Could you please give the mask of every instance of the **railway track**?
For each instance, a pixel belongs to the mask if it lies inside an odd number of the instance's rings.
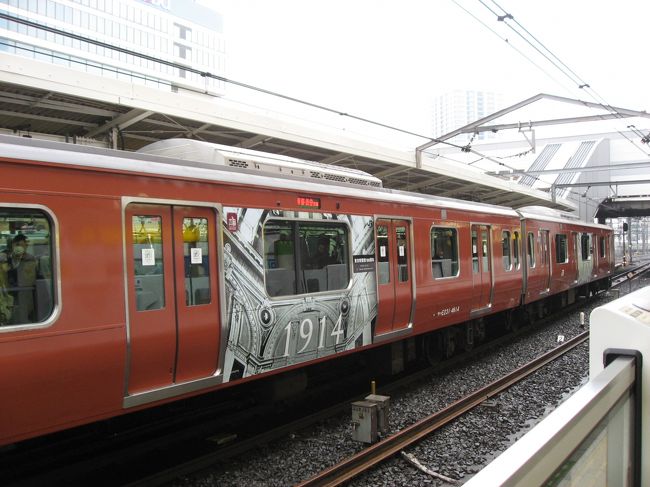
[[[650,262],[648,262],[622,272],[612,279],[611,284],[612,287],[618,286],[637,277],[650,270]]]
[[[334,486],[350,480],[426,437],[438,429],[456,419],[477,406],[527,377],[534,372],[588,340],[590,332],[586,331],[492,383],[474,392],[439,411],[398,432],[376,444],[323,471],[317,475],[296,485],[296,487]],[[650,271],[650,263],[644,263],[619,274],[612,281],[612,288],[633,280]]]
[[[368,470],[407,447],[419,441],[434,431],[467,412],[488,399],[524,379],[537,370],[566,353],[587,340],[589,333],[584,332],[543,355],[479,390],[474,392],[443,409],[394,434],[338,464],[299,484],[298,487],[314,487],[335,486],[347,481]]]

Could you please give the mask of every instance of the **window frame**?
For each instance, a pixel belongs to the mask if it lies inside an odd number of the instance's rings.
[[[513,254],[513,269],[517,270],[521,269],[521,232],[518,230],[513,230],[512,234],[513,246],[512,244]]]
[[[183,270],[185,279],[185,307],[207,306],[213,303],[213,293],[211,279],[210,259],[213,259],[217,249],[216,242],[210,242],[210,225],[213,225],[212,220],[204,216],[193,216],[190,214],[183,216],[183,251],[184,263]],[[196,289],[207,290],[208,301],[196,302]],[[191,253],[193,248],[200,249],[201,263],[192,263]],[[187,228],[187,232],[194,233],[189,240],[185,240],[185,221],[192,220]],[[200,277],[208,278],[203,287],[194,287],[195,282],[200,286]],[[205,273],[200,276],[191,274],[196,274],[198,268],[203,268]],[[201,235],[201,224],[205,229],[205,235]],[[192,240],[196,235],[198,232],[198,240]],[[200,221],[196,226],[196,220]],[[198,231],[194,229],[198,227]]]
[[[51,312],[45,320],[36,323],[16,324],[11,324],[0,326],[0,334],[5,333],[18,332],[24,330],[31,330],[48,328],[52,326],[59,318],[62,306],[62,302],[60,290],[60,268],[59,261],[60,249],[58,229],[60,228],[58,220],[53,210],[46,206],[41,204],[19,203],[0,203],[0,211],[5,210],[25,210],[40,211],[50,224],[50,264],[51,268],[50,283],[50,287],[52,303]]]
[[[461,274],[461,269],[459,253],[459,229],[454,226],[437,225],[433,224],[430,226],[429,233],[430,259],[433,265],[434,255],[434,250],[432,244],[433,230],[435,229],[450,230],[454,232],[455,236],[456,271],[456,273],[448,276],[441,276],[435,277],[432,264],[431,268],[431,275],[432,279],[436,280],[458,278]],[[452,257],[451,261],[453,266],[454,261]]]
[[[527,232],[526,247],[526,254],[528,258],[528,264],[529,268],[536,268],[536,260],[535,243],[536,241],[535,232]]]
[[[143,212],[138,214],[132,215],[130,223],[133,236],[131,247],[133,271],[132,274],[134,287],[138,287],[137,282],[151,276],[151,277],[158,276],[161,293],[156,296],[161,299],[159,306],[154,308],[150,307],[141,308],[136,298],[135,307],[138,313],[157,311],[165,309],[169,304],[166,300],[166,293],[165,291],[167,283],[166,274],[168,272],[174,273],[174,263],[171,270],[165,268],[165,253],[166,243],[164,239],[168,237],[162,231],[164,219],[163,215],[152,212]],[[144,229],[145,220],[150,222],[155,221],[160,229],[159,242],[154,241],[146,242],[138,242],[136,235],[140,234],[140,230],[136,230],[138,223],[141,227],[143,236],[149,234]],[[154,249],[153,245],[160,246],[150,255],[157,255],[154,258],[154,264],[145,264],[143,256],[144,249],[148,247]],[[170,236],[172,248],[174,245],[173,236]],[[135,218],[139,219],[136,224]],[[176,305],[172,301],[172,306]],[[148,270],[147,267],[153,267]]]
[[[605,259],[607,255],[606,247],[607,248],[606,238],[603,234],[598,236],[599,240],[599,256],[601,259]]]
[[[503,267],[504,271],[509,272],[513,270],[514,264],[513,266],[512,245],[511,241],[512,235],[511,229],[506,229],[501,231],[501,238],[503,255],[502,256]],[[508,258],[508,265],[506,265],[506,261],[503,259]],[[506,252],[506,244],[507,246],[507,255]]]
[[[320,219],[291,218],[276,216],[272,216],[264,221],[261,232],[262,241],[263,263],[263,285],[265,295],[271,300],[281,300],[292,299],[312,295],[322,295],[345,292],[352,286],[354,273],[352,267],[353,257],[352,240],[352,229],[348,222],[343,220]],[[334,226],[344,227],[345,231],[345,243],[347,256],[347,260],[346,264],[348,281],[346,286],[341,288],[329,290],[308,291],[292,294],[285,294],[273,295],[269,293],[267,285],[267,273],[269,269],[265,253],[266,245],[266,225],[271,222],[288,223],[293,227],[293,232],[300,231],[300,224],[305,223],[313,225]],[[294,264],[294,272],[297,274],[311,269],[302,269],[302,263],[297,262],[295,251],[293,254]]]

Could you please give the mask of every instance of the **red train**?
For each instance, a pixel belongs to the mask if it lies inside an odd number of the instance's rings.
[[[434,352],[451,355],[455,346],[469,346],[484,333],[484,317],[499,313],[514,322],[520,312],[541,317],[549,306],[571,303],[579,296],[607,288],[614,264],[612,233],[608,227],[576,221],[549,210],[516,211],[508,208],[381,189],[378,179],[361,172],[252,151],[178,139],[152,144],[145,153],[128,153],[4,136],[0,138],[0,371],[0,445],[180,399],[281,370],[289,370],[388,341],[412,340]]]

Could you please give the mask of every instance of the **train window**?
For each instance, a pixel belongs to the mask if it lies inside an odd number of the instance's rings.
[[[529,231],[527,241],[527,251],[529,267],[535,267],[535,238],[533,233]]]
[[[549,236],[549,230],[540,230],[540,250],[541,266],[548,266],[550,262]]]
[[[513,234],[513,262],[515,269],[520,269],[520,237],[519,232],[515,231]]]
[[[398,269],[398,276],[399,282],[406,282],[409,280],[408,261],[407,239],[406,234],[406,227],[398,226],[396,229],[396,238],[398,253],[397,259]]]
[[[482,260],[482,269],[485,273],[489,268],[489,262],[488,258],[489,254],[488,245],[488,232],[485,230],[481,230],[481,238]]]
[[[0,326],[37,324],[43,322],[52,314],[54,307],[54,283],[52,266],[53,254],[52,222],[44,212],[33,209],[0,208]]]
[[[472,254],[472,259],[473,273],[479,273],[478,247],[478,238],[476,230],[472,230],[471,234]]]
[[[431,247],[432,273],[434,278],[451,277],[458,276],[459,267],[458,260],[458,241],[457,230],[453,228],[433,227],[431,230]]]
[[[265,268],[266,288],[269,295],[273,297],[335,290],[347,288],[350,278],[349,268],[348,227],[341,223],[269,220],[264,227]]]
[[[510,232],[508,231],[502,231],[502,236],[503,264],[504,270],[508,271],[512,269],[511,249]]]
[[[388,227],[385,225],[377,225],[376,229],[377,235],[378,257],[377,255],[378,265],[377,264],[378,271],[378,284],[388,284],[391,280],[390,273],[389,248]]]
[[[555,238],[556,242],[556,263],[564,263],[568,262],[567,240],[567,236],[563,234],[556,234]]]
[[[600,243],[599,247],[600,253],[600,258],[605,258],[606,256],[606,240],[604,236],[602,236],[598,238]]]
[[[581,233],[581,257],[583,261],[591,260],[591,235],[587,233]]]
[[[210,283],[209,249],[208,238],[208,222],[207,218],[184,217],[183,222],[183,226],[182,230],[183,236],[184,260],[185,294],[187,306],[194,306],[204,304],[209,304],[211,300]]]
[[[136,292],[136,310],[143,311],[161,309],[165,307],[164,274],[162,228],[162,216],[133,215],[132,220],[134,271]]]

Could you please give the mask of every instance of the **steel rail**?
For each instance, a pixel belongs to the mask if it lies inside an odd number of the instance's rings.
[[[650,263],[646,263],[632,269],[627,272],[623,272],[618,276],[613,278],[611,284],[611,288],[633,279],[650,269]]]
[[[457,401],[437,412],[392,435],[372,446],[319,473],[315,476],[296,485],[298,487],[335,486],[351,479],[420,440],[493,396],[503,391],[587,340],[590,333],[586,331],[539,357],[486,386]]]

